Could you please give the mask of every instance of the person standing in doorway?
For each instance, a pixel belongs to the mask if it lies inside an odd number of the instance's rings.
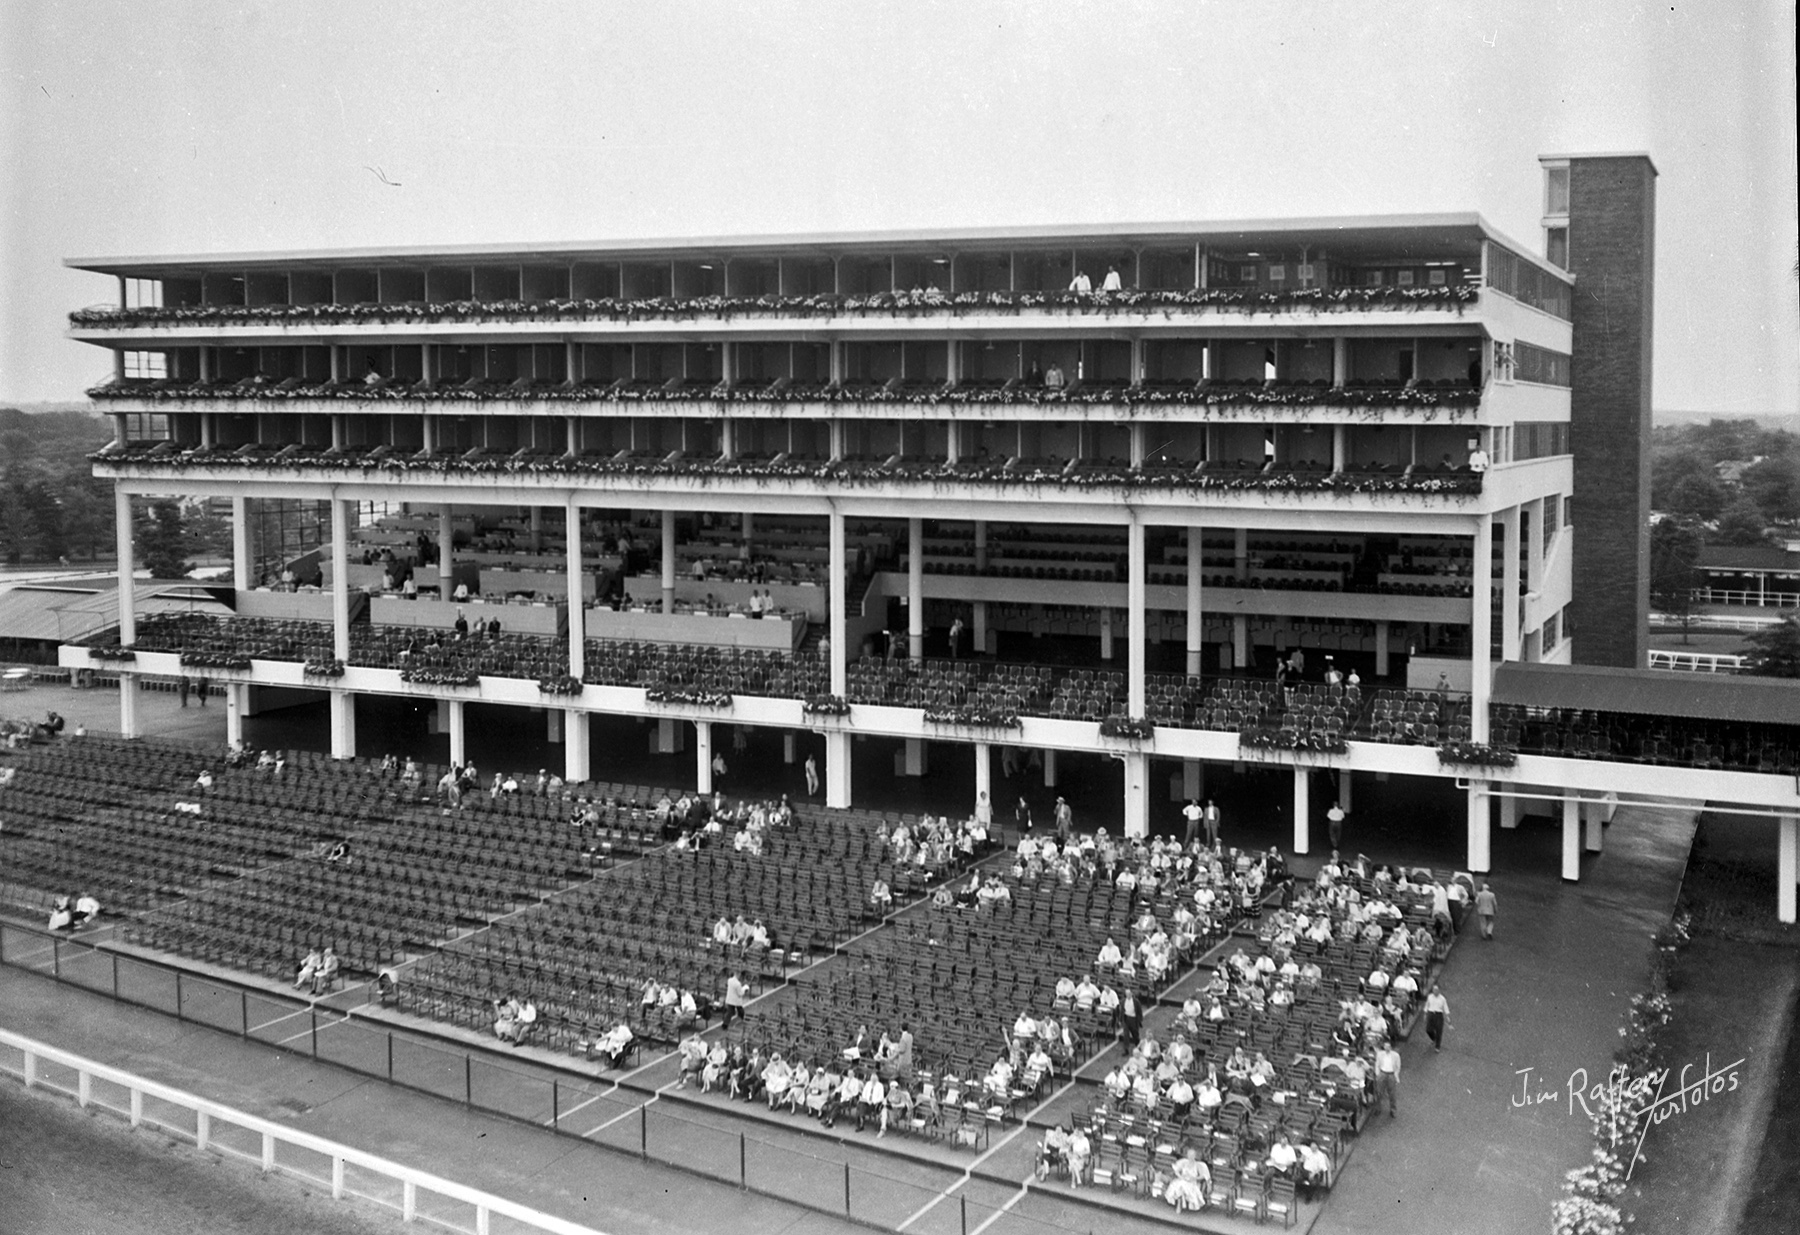
[[[1497,911],[1497,899],[1489,883],[1484,882],[1475,899],[1475,907],[1480,919],[1482,939],[1489,940],[1493,938],[1494,921]]]
[[[817,796],[819,789],[819,780],[816,759],[812,753],[808,753],[804,762],[804,771],[808,796]]]
[[[1072,810],[1064,797],[1059,795],[1056,800],[1054,811],[1054,821],[1059,843],[1066,844],[1073,834]]]
[[[953,621],[948,631],[949,654],[952,659],[959,658],[961,641],[964,630],[964,624],[959,614]]]
[[[1189,799],[1184,807],[1182,812],[1185,822],[1184,845],[1193,846],[1198,838],[1201,822],[1205,814],[1204,810],[1195,799]]]
[[[1208,799],[1205,808],[1203,817],[1207,835],[1208,846],[1217,849],[1219,842],[1221,823],[1221,817],[1219,809],[1213,799]]]
[[[728,772],[728,766],[722,752],[714,752],[711,762],[712,785],[714,792],[723,792]]]
[[[1327,814],[1329,836],[1331,845],[1334,850],[1340,847],[1344,821],[1346,816],[1341,803],[1334,802]]]
[[[1426,1029],[1435,1051],[1441,1051],[1448,1010],[1448,1003],[1439,986],[1433,983],[1424,1005]]]

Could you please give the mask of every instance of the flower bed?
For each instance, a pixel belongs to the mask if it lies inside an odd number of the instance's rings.
[[[341,678],[346,672],[345,661],[338,659],[309,660],[304,663],[302,669],[303,676],[318,678]]]
[[[1015,729],[1022,727],[1018,713],[968,706],[946,710],[926,710],[923,719],[927,724],[976,728]]]
[[[475,687],[479,685],[479,675],[465,670],[445,668],[422,667],[402,670],[401,681],[408,684],[444,687]]]
[[[1479,298],[1481,288],[1468,284],[1413,288],[1391,286],[1300,289],[1275,293],[1233,288],[1097,291],[901,291],[855,295],[658,297],[645,299],[599,298],[468,300],[376,304],[208,305],[80,309],[68,315],[72,326],[227,325],[308,324],[330,325],[459,322],[692,320],[707,317],[776,316],[838,317],[843,316],[908,317],[1062,309],[1102,314],[1155,309],[1205,309],[1254,315],[1260,313],[1452,308],[1458,312]]]
[[[178,662],[184,667],[201,668],[216,670],[241,671],[251,669],[251,657],[245,653],[197,651],[181,651]]]
[[[1141,741],[1153,737],[1154,724],[1146,718],[1132,717],[1123,718],[1109,717],[1102,720],[1099,727],[1100,736],[1130,741]]]
[[[564,697],[579,695],[584,689],[584,683],[581,678],[569,675],[562,675],[553,677],[540,678],[537,682],[538,691],[544,695]]]
[[[801,707],[803,714],[817,716],[846,716],[850,713],[851,705],[844,697],[832,695],[821,695],[808,698],[802,701]]]
[[[1511,768],[1517,766],[1517,752],[1511,749],[1473,742],[1451,742],[1438,747],[1437,754],[1440,764],[1452,766],[1477,766],[1499,768]]]
[[[675,704],[717,708],[730,708],[733,704],[733,696],[728,693],[697,688],[677,687],[653,687],[646,689],[645,697],[648,702],[663,704]]]
[[[133,648],[114,645],[93,647],[87,648],[90,659],[105,662],[134,662],[137,654]]]
[[[1347,740],[1340,735],[1291,731],[1269,728],[1259,728],[1239,733],[1239,748],[1258,750],[1286,751],[1335,755],[1347,754],[1348,748]]]

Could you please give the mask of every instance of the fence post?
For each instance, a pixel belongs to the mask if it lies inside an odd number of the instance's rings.
[[[844,1187],[845,1209],[846,1216],[851,1215],[851,1185],[850,1164],[847,1160],[844,1164]]]
[[[404,1180],[402,1187],[402,1221],[409,1223],[415,1220],[417,1213],[417,1184],[411,1180]]]
[[[394,1044],[392,1031],[387,1032],[387,1079],[391,1084],[393,1080],[394,1068],[393,1058],[394,1054]]]
[[[317,1011],[316,1006],[310,1009],[310,1044],[312,1057],[317,1059]]]
[[[967,1194],[959,1194],[961,1217],[961,1227],[962,1235],[968,1235]]]
[[[552,1082],[552,1125],[553,1131],[559,1131],[559,1081],[553,1077]]]
[[[345,1178],[345,1160],[340,1156],[333,1156],[332,1161],[332,1175],[331,1184],[333,1200],[341,1200],[344,1194]]]
[[[202,1150],[206,1149],[210,1138],[210,1115],[205,1110],[196,1111],[196,1147]]]
[[[465,1052],[465,1106],[472,1107],[472,1056]]]
[[[175,974],[176,1014],[178,1021],[183,1020],[182,970],[176,969]]]
[[[247,990],[240,990],[241,1032],[241,1037],[247,1038],[248,1032]]]
[[[77,1102],[80,1107],[85,1108],[90,1104],[92,1087],[92,1075],[84,1069],[79,1071],[77,1075]]]
[[[130,1125],[134,1128],[141,1126],[143,1119],[143,1091],[134,1087],[130,1091]]]
[[[119,954],[115,952],[110,954],[112,971],[112,997],[116,1002],[119,997]]]
[[[740,1188],[747,1191],[747,1143],[745,1134],[740,1131]]]
[[[27,1090],[31,1089],[37,1081],[37,1058],[34,1052],[26,1048],[23,1052],[23,1077],[24,1085]]]
[[[53,965],[53,976],[60,980],[60,954],[61,940],[52,935]]]
[[[648,1160],[647,1143],[647,1111],[648,1103],[640,1107],[640,1154],[643,1159]]]

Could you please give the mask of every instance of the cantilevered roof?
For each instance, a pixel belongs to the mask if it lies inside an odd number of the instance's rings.
[[[1800,726],[1800,681],[1768,677],[1738,676],[1550,664],[1507,662],[1495,674],[1492,702],[1535,707]]]
[[[793,256],[835,257],[857,252],[935,255],[979,251],[1189,247],[1197,243],[1235,255],[1265,247],[1296,252],[1302,244],[1348,258],[1369,257],[1473,255],[1482,239],[1497,240],[1560,278],[1570,277],[1492,228],[1478,213],[1458,213],[1193,222],[1164,222],[848,232],[744,236],[628,239],[605,241],[406,246],[176,255],[73,257],[63,263],[72,268],[139,278],[195,277],[204,271],[245,271],[466,265],[499,262],[517,264]]]
[[[22,584],[0,592],[0,634],[7,638],[32,641],[73,641],[118,623],[118,597],[115,580],[85,579],[64,584]],[[133,605],[139,615],[189,611],[217,615],[230,615],[231,608],[213,599],[199,586],[174,582],[151,586],[140,581]]]

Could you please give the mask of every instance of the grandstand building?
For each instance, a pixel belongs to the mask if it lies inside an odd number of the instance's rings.
[[[234,738],[256,690],[310,690],[329,696],[333,754],[355,754],[359,695],[430,698],[461,763],[470,703],[542,710],[571,782],[604,773],[589,737],[592,717],[649,717],[659,750],[693,748],[696,785],[709,791],[716,728],[768,726],[819,746],[827,804],[852,804],[851,741],[859,735],[895,743],[895,775],[920,775],[930,759],[969,758],[984,792],[997,745],[1039,751],[1047,784],[1070,758],[1117,760],[1125,830],[1145,834],[1156,804],[1202,795],[1204,778],[1250,762],[1292,768],[1294,850],[1307,853],[1330,785],[1347,805],[1358,776],[1452,777],[1466,790],[1469,870],[1488,870],[1490,828],[1537,806],[1562,812],[1565,877],[1599,844],[1608,795],[1655,793],[1782,815],[1782,913],[1793,917],[1797,736],[1783,695],[1742,713],[1741,691],[1706,702],[1643,685],[1654,169],[1644,155],[1546,157],[1543,256],[1472,214],[69,260],[116,281],[116,301],[72,315],[71,336],[111,351],[112,377],[90,393],[115,417],[116,439],[94,464],[116,487],[121,562],[131,563],[130,499],[169,491],[231,500],[237,534],[232,619],[141,619],[122,570],[117,637],[62,649],[63,663],[145,675],[205,670],[227,689]],[[327,546],[265,572],[248,535],[258,503],[325,502]],[[406,515],[359,527],[355,512],[368,502],[404,503]],[[121,730],[136,731],[133,691],[121,691]],[[458,620],[501,632],[458,639]]]

